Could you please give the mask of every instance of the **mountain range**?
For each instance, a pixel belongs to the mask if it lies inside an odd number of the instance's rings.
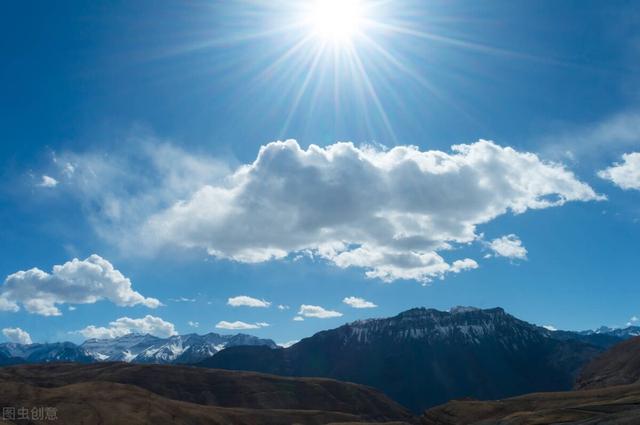
[[[102,362],[89,364],[65,363],[7,366],[0,369],[0,406],[55,406],[55,423],[72,425],[80,423],[111,425],[126,423],[152,423],[156,425],[256,425],[261,424],[340,425],[461,425],[539,425],[543,424],[592,425],[635,424],[640,422],[640,336],[618,344],[600,355],[583,369],[576,385],[578,390],[558,392],[540,392],[497,400],[453,400],[415,415],[375,389],[357,384],[321,378],[285,377],[249,372],[202,369],[177,365],[156,365],[115,362]]]
[[[145,364],[182,364],[213,368],[253,371],[286,376],[309,376],[333,378],[373,386],[415,412],[458,398],[495,399],[537,391],[555,391],[571,389],[582,367],[608,348],[637,334],[640,328],[634,326],[623,329],[602,328],[591,331],[554,331],[519,320],[500,308],[484,309],[469,307],[457,307],[447,311],[422,308],[411,309],[390,318],[359,320],[334,329],[320,332],[287,348],[280,348],[271,340],[248,335],[190,334],[161,338],[150,335],[131,334],[111,339],[89,339],[79,345],[68,342],[23,345],[12,343],[0,344],[0,364],[71,362],[81,363],[118,362]]]
[[[204,335],[192,334],[171,336],[167,338],[160,338],[152,335],[130,334],[110,339],[89,339],[79,345],[70,342],[25,344],[7,343],[0,344],[0,365],[5,364],[62,362],[86,363],[108,361],[116,361],[140,363],[171,364],[188,364],[197,363],[213,355],[226,347],[242,345],[263,345],[270,348],[276,348],[276,344],[271,340],[244,334],[222,335],[215,333],[209,333]]]
[[[520,320],[508,314],[502,308],[480,309],[469,307],[457,307],[449,311],[421,308],[411,309],[391,318],[360,320],[332,330],[320,332],[287,348],[270,349],[260,346],[248,347],[244,346],[230,347],[201,362],[203,367],[254,371],[289,376],[321,376],[373,386],[416,412],[453,399],[467,397],[482,399],[501,398],[530,392],[567,390],[571,388],[580,369],[589,361],[610,346],[621,341],[624,337],[600,333],[586,333],[549,330]]]

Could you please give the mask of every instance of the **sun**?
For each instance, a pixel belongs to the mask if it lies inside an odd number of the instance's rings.
[[[364,18],[364,8],[361,1],[357,0],[315,0],[311,4],[308,10],[307,22],[313,35],[324,41],[328,41],[336,43],[342,43],[349,42],[361,29]]]

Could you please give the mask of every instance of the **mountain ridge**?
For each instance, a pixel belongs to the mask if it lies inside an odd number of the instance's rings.
[[[319,376],[355,382],[376,387],[416,412],[454,398],[469,397],[485,399],[498,398],[530,392],[570,389],[581,367],[605,349],[608,344],[619,340],[615,338],[594,345],[589,340],[591,336],[568,332],[558,334],[514,317],[501,308],[480,309],[472,307],[455,307],[448,311],[420,307],[411,309],[389,318],[357,320],[333,329],[319,332],[289,347],[270,350],[263,347],[230,347],[201,362],[199,366],[216,368],[254,371],[287,376]]]

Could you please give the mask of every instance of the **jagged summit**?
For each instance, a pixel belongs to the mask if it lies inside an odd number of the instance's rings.
[[[120,337],[109,339],[89,339],[79,346],[98,361],[121,361],[143,363],[196,363],[227,347],[242,345],[265,345],[275,349],[276,345],[271,339],[262,339],[247,334],[221,335],[213,332],[202,335],[194,333],[182,335],[176,335],[166,338],[159,338],[151,335],[129,334]]]
[[[408,310],[390,318],[372,319],[356,321],[346,325],[341,329],[345,339],[355,340],[360,343],[368,343],[382,338],[387,339],[424,339],[428,340],[443,339],[458,342],[462,340],[472,343],[479,343],[481,339],[497,334],[501,338],[516,335],[518,341],[525,339],[529,340],[544,337],[535,326],[519,320],[508,314],[501,308],[482,309],[473,307],[455,307],[448,311],[441,311],[436,309],[420,307]]]
[[[119,337],[106,339],[91,338],[79,345],[69,342],[62,342],[41,344],[37,343],[33,344],[4,343],[0,344],[0,364],[33,363],[66,362],[79,362],[83,363],[109,361],[116,361],[140,363],[181,364],[196,363],[213,355],[224,348],[242,345],[262,345],[272,348],[276,348],[275,342],[269,339],[263,339],[245,334],[223,335],[212,333],[201,335],[193,333],[162,338],[148,334],[131,333]]]

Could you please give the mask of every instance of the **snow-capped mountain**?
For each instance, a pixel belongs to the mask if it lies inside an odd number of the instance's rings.
[[[276,344],[271,339],[262,339],[245,334],[221,335],[214,333],[203,335],[191,334],[174,336],[167,338],[161,338],[150,335],[130,334],[111,339],[90,339],[79,345],[69,342],[34,344],[0,343],[0,365],[24,363],[71,362],[88,363],[106,361],[117,361],[147,363],[185,363],[197,363],[211,356],[226,347],[242,345],[263,345],[270,348],[276,348]]]
[[[409,310],[395,317],[386,319],[373,319],[358,321],[346,325],[343,336],[345,344],[355,343],[362,344],[383,339],[406,340],[421,340],[433,343],[445,340],[449,343],[454,342],[458,343],[477,344],[486,338],[497,338],[516,345],[539,339],[541,335],[537,327],[506,314],[503,309],[498,308],[483,310],[472,307],[456,307],[446,312],[433,309],[418,308]]]
[[[31,344],[5,343],[0,345],[0,358],[6,358],[5,363],[37,363],[60,362],[73,362],[88,363],[94,361],[93,357],[89,356],[82,348],[70,342],[57,342],[59,343]]]
[[[165,340],[148,334],[144,335],[138,334],[129,334],[123,336],[111,339],[89,339],[79,346],[83,349],[96,360],[101,361],[124,361],[129,362],[136,358],[141,353],[149,347]]]
[[[271,339],[262,339],[252,336],[243,334],[229,335],[222,335],[214,333],[209,333],[204,335],[192,334],[174,336],[167,338],[160,338],[148,335],[131,334],[111,339],[91,339],[84,342],[80,347],[83,349],[97,361],[121,361],[141,363],[178,363],[183,364],[199,362],[211,356],[226,347],[242,345],[263,345],[274,349],[276,345]]]
[[[593,330],[587,330],[579,332],[580,334],[585,335],[609,335],[625,339],[631,338],[636,336],[640,336],[640,326],[630,326],[623,328],[613,328],[605,326],[601,326],[600,328]]]

